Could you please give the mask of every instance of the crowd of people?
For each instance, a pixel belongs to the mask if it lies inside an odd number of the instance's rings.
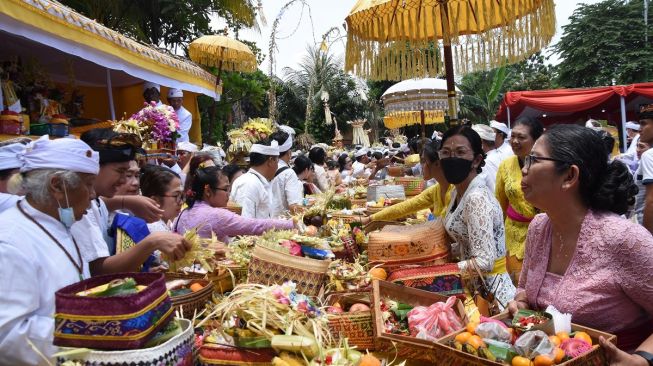
[[[300,225],[289,216],[302,210],[309,195],[333,189],[342,191],[355,182],[384,180],[394,162],[420,161],[403,173],[424,178],[428,186],[421,194],[362,219],[363,223],[400,219],[426,208],[443,221],[460,272],[481,271],[500,306],[513,312],[522,308],[543,309],[550,305],[573,316],[574,322],[618,335],[618,348],[603,342],[614,365],[644,365],[645,359],[625,352],[637,350],[653,353],[653,199],[653,149],[653,106],[642,109],[640,122],[628,125],[633,140],[625,155],[611,156],[610,137],[595,127],[562,125],[546,128],[532,120],[519,120],[510,127],[494,120],[488,125],[458,125],[431,140],[415,138],[404,144],[385,140],[378,148],[333,149],[321,143],[301,152],[294,145],[294,129],[284,126],[249,149],[249,168],[224,163],[219,155],[200,151],[190,142],[180,141],[176,159],[149,159],[141,154],[140,145],[132,136],[105,129],[88,130],[80,139],[68,138],[13,141],[0,146],[0,223],[0,287],[4,290],[0,324],[0,364],[37,364],[41,362],[32,345],[47,355],[53,354],[54,292],[60,288],[91,276],[120,272],[166,270],[166,260],[181,259],[191,246],[181,234],[196,227],[200,236],[227,243],[237,235],[259,235],[270,229],[289,230]],[[131,234],[137,244],[126,249],[115,237],[119,229]],[[239,207],[240,215],[229,209]]]

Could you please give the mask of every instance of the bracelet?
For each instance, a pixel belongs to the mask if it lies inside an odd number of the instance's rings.
[[[632,353],[635,355],[637,355],[643,358],[647,361],[649,365],[653,365],[653,354],[650,353],[645,351],[636,351]]]

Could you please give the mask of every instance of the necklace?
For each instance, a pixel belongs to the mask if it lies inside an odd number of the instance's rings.
[[[34,219],[34,218],[27,214],[21,206],[20,201],[16,203],[17,207],[22,214],[36,225],[57,245],[66,255],[69,260],[77,270],[79,275],[80,281],[83,280],[83,263],[80,251],[75,239],[71,236],[74,245],[79,259],[79,264],[76,263],[70,254],[58,240],[44,227]]]
[[[559,240],[559,244],[557,250],[556,257],[560,257],[562,252],[563,247],[565,247],[565,245],[564,240],[562,236],[558,231],[554,230],[553,230],[556,234]],[[569,257],[569,254],[562,255],[562,257],[566,259],[567,258]]]

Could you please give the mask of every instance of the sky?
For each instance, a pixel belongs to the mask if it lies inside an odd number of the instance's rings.
[[[285,67],[295,68],[302,59],[309,44],[320,44],[323,34],[333,27],[338,27],[341,38],[337,39],[337,32],[332,33],[336,39],[329,48],[334,54],[343,58],[346,40],[346,33],[343,28],[344,20],[356,1],[352,0],[304,0],[309,6],[304,8],[299,0],[283,14],[280,21],[277,33],[277,50],[275,54],[275,74],[281,76]],[[263,13],[267,21],[267,26],[262,26],[260,33],[250,30],[241,31],[239,38],[253,41],[268,55],[270,36],[273,23],[279,12],[289,0],[262,0],[263,8]],[[559,40],[562,33],[562,26],[568,23],[568,19],[576,8],[579,3],[596,3],[601,0],[555,0],[557,29],[556,34],[551,44],[555,44]],[[269,56],[259,67],[267,74],[269,70]],[[548,61],[557,64],[558,58],[553,54]],[[546,56],[551,53],[545,51]]]

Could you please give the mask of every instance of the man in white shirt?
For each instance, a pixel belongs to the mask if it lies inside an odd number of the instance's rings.
[[[251,146],[249,157],[250,161],[250,168],[248,172],[242,175],[232,184],[230,200],[242,207],[241,217],[268,219],[273,218],[271,182],[278,169],[279,151],[279,147],[277,142],[273,140],[272,143],[267,139]]]
[[[64,287],[90,277],[88,264],[83,259],[77,242],[83,239],[71,233],[70,226],[83,217],[94,194],[93,187],[99,168],[99,157],[88,145],[78,139],[66,139],[50,140],[45,136],[30,144],[24,155],[21,171],[24,175],[23,183],[27,188],[26,197],[0,215],[0,239],[0,287],[3,291],[0,312],[0,365],[39,365],[46,364],[29,345],[28,340],[47,357],[52,357],[57,349],[52,343],[54,334],[55,292]]]
[[[368,148],[361,148],[354,153],[355,162],[352,165],[352,172],[351,176],[354,178],[368,178],[371,173],[367,166],[370,161],[368,154]]]
[[[22,164],[19,157],[24,153],[26,144],[21,142],[14,142],[1,145],[0,148],[0,212],[2,212],[9,208],[13,207],[17,201],[21,199],[21,196],[9,193],[8,185],[13,176],[19,173],[19,170]]]
[[[495,140],[495,147],[496,151],[500,157],[501,162],[502,161],[511,156],[514,155],[512,148],[509,141],[510,130],[505,123],[499,122],[492,120],[490,123],[490,127],[494,129],[496,135]]]
[[[183,91],[179,89],[173,89],[168,90],[167,100],[169,105],[175,110],[179,121],[179,128],[177,132],[181,135],[175,140],[178,142],[189,142],[189,132],[191,128],[192,124],[192,114],[188,110],[183,107]]]
[[[291,151],[293,143],[293,136],[283,130],[279,130],[271,135],[271,139],[275,140],[279,145],[279,157],[278,168],[272,181],[272,201],[273,211],[272,215],[275,219],[287,212],[295,213],[301,207],[303,200],[303,185],[292,168],[290,168],[289,164],[291,157]]]
[[[129,168],[129,161],[133,160],[137,145],[124,134],[119,135],[110,129],[93,129],[82,134],[81,139],[99,153],[100,168],[93,188],[97,196],[91,203],[83,220],[75,223],[71,228],[72,235],[85,239],[78,241],[84,260],[89,262],[92,275],[98,275],[119,272],[136,272],[153,252],[158,250],[172,260],[180,260],[191,245],[181,236],[175,233],[163,232],[152,233],[127,250],[116,254],[115,239],[108,234],[112,223],[109,220],[109,212],[119,209],[127,209],[139,217],[149,222],[157,221],[160,217],[149,217],[149,211],[163,213],[155,202],[149,198],[141,196],[127,196],[115,197],[118,187],[126,181],[126,173]]]
[[[486,125],[480,124],[475,124],[471,128],[478,133],[481,138],[482,146],[483,151],[486,153],[485,164],[482,168],[482,173],[486,178],[486,185],[494,192],[495,188],[497,171],[501,162],[500,157],[495,148],[495,142],[496,134],[492,128]]]
[[[653,149],[647,149],[641,156],[639,163],[638,176],[641,172],[641,182],[646,188],[643,211],[643,221],[642,225],[653,234]],[[639,140],[649,144],[653,144],[653,104],[640,106],[640,118],[639,123],[640,129],[639,136]]]
[[[639,133],[640,129],[640,124],[632,121],[628,121],[625,126],[627,135],[630,140],[630,144],[629,144],[625,154],[634,156],[634,160],[637,161],[637,156],[636,151],[638,142],[640,137]]]
[[[149,82],[144,82],[143,87],[143,97],[146,103],[150,104],[151,102],[155,102],[157,106],[161,106],[163,104],[160,100],[160,85],[155,83]]]

